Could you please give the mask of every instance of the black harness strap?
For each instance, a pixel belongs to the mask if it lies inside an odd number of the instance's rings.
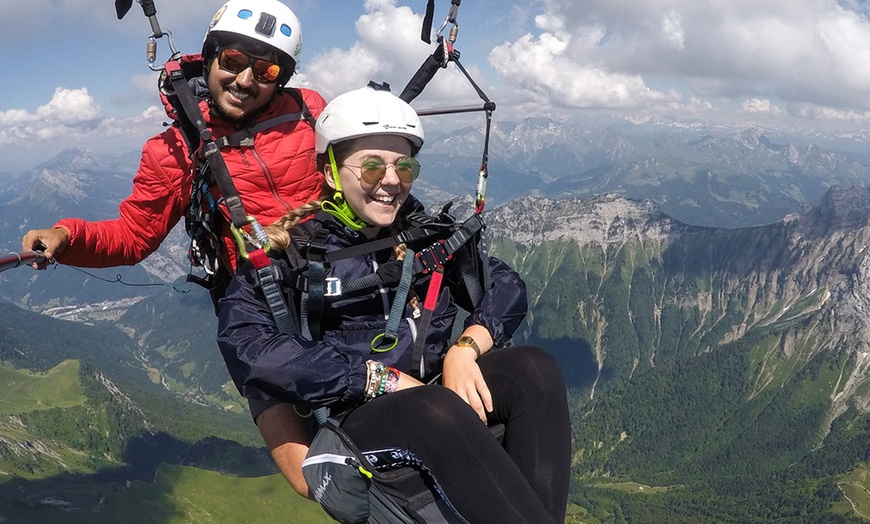
[[[217,138],[215,141],[219,148],[248,146],[249,147],[253,145],[253,135],[260,132],[283,123],[302,120],[306,118],[303,112],[296,112],[283,115],[266,120],[255,125],[228,136]]]
[[[296,323],[296,317],[292,301],[288,302],[284,300],[283,294],[278,283],[279,277],[276,273],[276,267],[262,248],[249,253],[249,259],[255,267],[257,284],[262,290],[268,307],[280,331],[292,335],[299,335],[300,329]]]
[[[285,88],[284,92],[291,96],[300,108],[298,112],[282,115],[260,122],[253,126],[242,130],[232,135],[215,139],[219,148],[230,147],[253,146],[253,135],[284,123],[305,120],[313,129],[316,121],[300,93],[297,89],[291,88]]]
[[[168,80],[181,106],[181,111],[177,111],[179,119],[187,119],[197,130],[200,143],[199,151],[204,157],[219,188],[230,213],[231,221],[235,227],[241,228],[249,223],[243,208],[241,198],[233,183],[226,165],[220,153],[218,146],[214,143],[211,131],[206,126],[203,115],[178,62],[171,60],[165,64],[165,70],[168,75]],[[192,159],[196,149],[191,144],[191,153]]]
[[[423,23],[421,30],[421,39],[428,44],[431,44],[431,40],[430,36],[431,32],[432,24],[434,16],[434,0],[428,0],[426,11],[424,16]]]
[[[347,258],[358,256],[394,247],[406,243],[420,240],[436,235],[453,226],[451,224],[433,223],[418,226],[388,238],[370,241],[366,243],[348,247],[329,252],[326,256],[330,262],[333,262]]]
[[[441,224],[428,224],[412,229],[391,237],[327,252],[325,250],[325,238],[312,240],[308,245],[309,262],[318,261],[326,266],[339,260],[384,250],[409,241],[420,240],[433,237],[449,228],[454,230],[447,239],[438,240],[414,255],[413,274],[426,274],[454,257],[473,238],[485,229],[485,225],[480,215],[474,214],[458,227]],[[382,265],[373,273],[352,280],[332,283],[332,287],[326,288],[325,272],[322,279],[312,276],[310,269],[307,279],[300,274],[295,281],[295,289],[304,292],[310,292],[313,287],[327,290],[325,296],[349,293],[385,285],[400,283],[402,262],[393,261]],[[480,296],[485,288],[477,276],[475,262],[472,257],[463,255],[456,260],[462,267],[464,283],[472,289],[469,293],[476,306],[475,295]],[[320,310],[310,310],[307,315],[319,315]],[[329,228],[318,229],[319,234]]]
[[[320,320],[326,296],[326,241],[330,232],[328,228],[319,228],[309,244],[306,253],[308,261],[308,280],[307,291],[302,293],[301,320],[303,335],[310,340],[316,340],[320,338],[320,331],[321,325]]]

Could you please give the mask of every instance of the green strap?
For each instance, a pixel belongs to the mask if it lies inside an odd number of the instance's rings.
[[[371,342],[371,349],[376,352],[385,352],[391,350],[396,344],[398,340],[398,329],[404,310],[411,284],[414,271],[414,266],[415,254],[410,248],[406,248],[405,257],[402,268],[402,275],[392,304],[384,334],[377,337]],[[378,343],[383,342],[387,342],[387,346],[382,346]]]

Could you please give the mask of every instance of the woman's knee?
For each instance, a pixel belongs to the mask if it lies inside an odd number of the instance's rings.
[[[515,346],[494,351],[491,356],[500,360],[502,365],[508,367],[511,371],[521,375],[547,377],[551,377],[562,383],[562,371],[554,356],[548,351],[540,347],[531,345]]]
[[[443,386],[424,386],[411,390],[415,396],[415,422],[437,428],[454,426],[462,423],[470,417],[477,420],[469,406],[453,391]]]
[[[533,402],[547,402],[567,395],[563,374],[557,361],[549,352],[542,348],[532,345],[527,346],[515,346],[494,351],[488,362],[482,361],[481,368],[488,383],[492,382],[491,387],[495,386],[504,394],[510,397]]]

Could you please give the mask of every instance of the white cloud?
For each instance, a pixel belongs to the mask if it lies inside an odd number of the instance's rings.
[[[154,106],[132,117],[116,118],[106,115],[85,88],[77,89],[57,88],[51,100],[32,112],[16,109],[0,112],[0,154],[12,161],[6,168],[28,168],[67,147],[85,147],[108,154],[124,154],[141,147],[145,140],[159,130],[166,116],[162,108]],[[32,157],[38,161],[27,162]]]
[[[58,87],[55,91],[53,98],[50,102],[38,108],[35,116],[41,121],[72,128],[77,127],[92,128],[98,122],[102,115],[102,111],[100,107],[88,93],[86,88],[70,90]]]
[[[396,0],[366,0],[364,7],[364,12],[355,23],[358,41],[347,49],[334,48],[317,54],[306,63],[303,72],[295,82],[315,87],[328,100],[343,92],[364,86],[371,80],[390,83],[393,93],[399,94],[423,62],[435,49],[434,44],[430,46],[421,41],[422,14],[416,14],[408,6],[396,6]],[[470,85],[455,67],[451,66],[437,73],[415,105],[420,106],[463,105],[456,100],[475,100],[477,97]],[[469,72],[474,76],[477,71],[469,67]]]
[[[74,130],[85,131],[94,129],[98,125],[102,115],[102,111],[85,88],[72,90],[58,87],[49,102],[32,113],[17,109],[13,109],[0,113],[0,125],[3,129],[0,133],[0,145],[23,144],[34,138],[44,139],[59,136]]]
[[[640,75],[612,72],[588,59],[604,35],[598,27],[578,28],[579,38],[566,31],[544,32],[537,38],[528,33],[514,43],[506,43],[494,49],[489,58],[490,64],[509,81],[517,83],[531,94],[543,92],[550,101],[549,105],[579,108],[631,108],[642,104],[663,103],[673,99],[674,95],[655,91],[649,88]],[[559,27],[551,17],[538,18],[539,23],[546,27]]]
[[[731,0],[723,2],[688,0],[636,0],[630,4],[608,0],[544,0],[541,12],[534,18],[537,30],[499,45],[490,53],[489,62],[507,84],[515,85],[513,106],[535,99],[543,103],[542,112],[563,108],[610,108],[614,110],[685,113],[709,107],[724,111],[730,108],[761,114],[843,118],[860,118],[870,107],[870,25],[866,3],[853,0]],[[795,104],[817,108],[811,111],[782,110]],[[761,100],[771,104],[764,110]]]
[[[743,111],[750,113],[763,113],[781,115],[785,113],[783,111],[769,100],[765,99],[752,98],[744,102],[742,107]]]

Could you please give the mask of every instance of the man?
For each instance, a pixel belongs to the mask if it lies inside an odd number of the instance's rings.
[[[282,90],[296,69],[301,50],[301,26],[295,14],[279,0],[229,0],[214,16],[204,39],[202,53],[202,77],[191,80],[205,121],[221,148],[221,154],[244,205],[245,213],[266,226],[290,210],[319,196],[322,180],[316,170],[313,122],[326,104],[319,94],[308,89]],[[95,222],[66,217],[50,228],[27,231],[22,242],[22,250],[41,249],[46,259],[81,267],[107,267],[136,264],[157,249],[181,218],[190,212],[192,191],[201,196],[204,183],[211,196],[203,195],[199,208],[208,216],[210,202],[217,202],[216,219],[197,217],[215,234],[213,244],[215,268],[222,277],[211,282],[213,299],[221,298],[224,282],[237,265],[237,249],[229,229],[228,212],[213,181],[196,176],[202,161],[193,161],[179,122],[146,142],[130,196],[120,204],[118,219]],[[262,412],[254,405],[251,411],[276,462],[296,490],[307,497],[309,491],[301,475],[301,462],[307,451],[308,436],[306,426],[289,405],[277,405]],[[207,238],[194,239],[198,250],[207,249]],[[166,103],[169,116],[175,118],[175,109]],[[33,267],[42,270],[48,262]],[[234,138],[221,142],[222,137]]]

